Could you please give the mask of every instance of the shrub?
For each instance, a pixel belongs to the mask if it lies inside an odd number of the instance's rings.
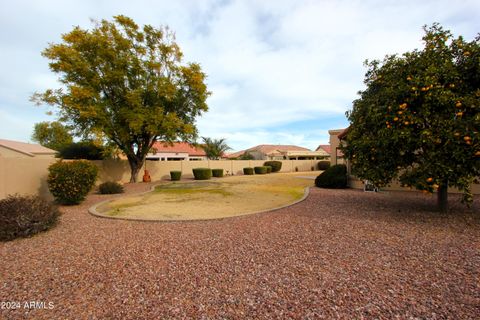
[[[282,162],[280,161],[266,161],[264,164],[264,166],[268,166],[272,167],[272,172],[278,172],[280,171],[282,166]]]
[[[319,162],[318,163],[318,169],[321,170],[327,170],[330,166],[330,161],[321,161]]]
[[[315,180],[315,186],[322,188],[328,188],[339,189],[347,187],[347,171],[345,165],[335,165],[330,167],[319,175]]]
[[[59,152],[59,157],[65,159],[76,159],[97,160],[102,160],[104,157],[104,153],[105,151],[103,147],[95,145],[92,141],[83,141],[82,142],[72,143],[63,148]]]
[[[48,202],[36,196],[28,196],[10,195],[5,199],[0,200],[0,240],[4,241],[11,240],[20,237],[25,237],[33,235],[39,232],[44,231],[55,225],[61,212],[52,202]]]
[[[246,175],[253,175],[254,173],[254,169],[250,167],[247,167],[243,168],[243,173]]]
[[[267,173],[271,173],[272,171],[272,167],[270,166],[265,166],[267,169]]]
[[[193,169],[192,169],[194,176],[195,180],[207,180],[211,178],[212,176],[212,170],[209,168],[195,168]]]
[[[122,185],[116,182],[108,181],[99,185],[99,193],[102,194],[116,194],[123,193],[124,191],[124,189]]]
[[[179,181],[181,178],[182,172],[180,171],[170,171],[171,181]]]
[[[212,173],[213,177],[223,177],[224,173],[224,170],[222,169],[212,169]]]
[[[88,161],[84,160],[77,161],[70,161],[72,162],[59,161],[49,166],[49,174],[47,180],[48,186],[50,191],[59,203],[70,205],[79,203],[84,200],[89,191],[91,190],[96,180],[98,171],[97,167]]]
[[[267,172],[267,167],[265,166],[257,166],[255,167],[254,168],[255,174],[266,174]]]

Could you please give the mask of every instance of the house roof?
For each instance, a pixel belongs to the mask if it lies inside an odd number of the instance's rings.
[[[319,151],[319,149],[322,149],[329,154],[331,154],[331,149],[330,145],[319,145],[316,149],[316,151]]]
[[[158,153],[188,153],[189,156],[206,156],[205,151],[199,147],[195,147],[191,144],[186,142],[174,142],[172,145],[165,142],[156,141],[152,147],[156,149]]]
[[[284,152],[295,151],[312,151],[309,149],[293,145],[275,145],[261,144],[263,145],[258,145],[245,150],[243,150],[233,153],[227,155],[227,158],[234,158],[238,157],[242,155],[246,152],[255,152],[253,151],[259,152],[265,154],[275,154]]]
[[[56,154],[57,151],[45,147],[38,144],[27,143],[23,142],[3,139],[0,139],[0,146],[21,153],[34,157],[37,154]]]
[[[338,138],[341,140],[345,139],[344,138],[348,133],[350,127],[348,127],[344,129],[343,128],[342,133],[341,131],[339,135],[338,133]]]

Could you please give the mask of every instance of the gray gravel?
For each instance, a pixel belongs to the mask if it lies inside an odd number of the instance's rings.
[[[163,319],[167,318],[230,319],[257,318],[261,319],[382,318],[474,319],[480,316],[480,204],[477,199],[473,209],[465,209],[458,204],[458,197],[451,198],[453,215],[443,216],[431,211],[435,199],[416,193],[365,193],[354,190],[324,190],[313,188],[307,200],[292,207],[273,212],[214,221],[177,223],[152,223],[120,221],[93,217],[86,212],[88,207],[111,196],[91,195],[82,206],[61,208],[64,213],[57,228],[30,238],[0,243],[0,302],[21,302],[21,308],[14,310],[0,309],[0,319]],[[31,301],[53,303],[53,309],[27,309],[23,303]],[[147,184],[127,185],[127,193],[148,189]]]

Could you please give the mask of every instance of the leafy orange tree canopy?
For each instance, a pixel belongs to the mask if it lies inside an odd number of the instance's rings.
[[[63,84],[63,88],[37,93],[31,98],[38,103],[45,103],[59,107],[60,120],[67,122],[81,134],[102,131],[105,137],[116,144],[127,156],[132,172],[131,182],[135,181],[146,155],[156,140],[171,141],[180,138],[184,140],[193,140],[197,134],[195,118],[208,109],[206,101],[209,94],[205,82],[206,76],[197,63],[182,64],[182,53],[175,41],[173,33],[167,28],[155,28],[147,24],[142,29],[131,19],[124,16],[115,16],[113,22],[103,20],[95,24],[94,29],[86,30],[77,27],[62,36],[63,42],[59,44],[51,44],[42,54],[50,60],[50,69],[59,75],[59,81]]]
[[[362,179],[372,180],[377,186],[384,186],[397,177],[403,185],[431,192],[440,189],[445,198],[439,202],[446,201],[446,189],[450,186],[457,187],[464,192],[464,200],[468,203],[472,201],[470,187],[480,174],[480,36],[470,42],[465,41],[462,37],[454,38],[451,33],[436,23],[429,27],[424,27],[425,33],[423,38],[424,48],[403,54],[388,56],[382,61],[365,62],[368,68],[365,80],[367,88],[360,93],[360,98],[353,103],[353,109],[346,114],[351,124],[343,148],[345,155],[352,163],[352,173]]]

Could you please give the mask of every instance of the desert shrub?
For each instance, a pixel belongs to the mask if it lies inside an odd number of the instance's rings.
[[[282,162],[280,161],[266,161],[264,164],[264,166],[268,166],[272,167],[272,172],[278,172],[280,171],[282,166]]]
[[[319,175],[315,180],[315,186],[322,188],[328,188],[339,189],[347,187],[347,171],[345,165],[335,165],[330,167]]]
[[[255,174],[266,174],[267,172],[267,167],[265,166],[257,166],[255,167],[254,168]]]
[[[58,208],[51,202],[46,201],[36,196],[29,196],[9,195],[7,198],[0,200],[0,240],[5,241],[12,240],[19,237],[25,237],[30,236],[42,231],[46,230],[55,225],[60,214]]]
[[[209,168],[196,168],[192,169],[195,180],[207,180],[211,178],[212,176],[212,170]]]
[[[318,169],[321,170],[325,170],[329,168],[330,166],[330,161],[322,161],[318,162]]]
[[[100,146],[98,146],[92,142],[88,141],[83,141],[81,142],[71,143],[60,150],[58,157],[65,159],[77,159],[96,160],[100,160],[104,159],[104,153],[106,152],[104,148]]]
[[[116,182],[111,181],[107,181],[99,185],[99,193],[102,194],[116,194],[123,193],[124,191],[124,189],[122,185]]]
[[[78,161],[59,161],[53,164],[48,168],[49,172],[47,180],[48,186],[50,191],[59,203],[68,205],[77,204],[84,200],[89,191],[92,189],[97,178],[98,170],[96,166],[88,161],[84,160],[80,160]]]
[[[270,166],[265,166],[267,169],[267,173],[271,173],[272,171],[272,167]]]
[[[223,177],[224,173],[224,170],[222,169],[212,169],[212,173],[213,177]]]
[[[253,175],[254,173],[254,168],[249,167],[245,167],[244,169],[243,167],[243,173],[246,175]]]
[[[181,178],[182,172],[180,171],[170,171],[171,180],[174,181],[179,181]]]

